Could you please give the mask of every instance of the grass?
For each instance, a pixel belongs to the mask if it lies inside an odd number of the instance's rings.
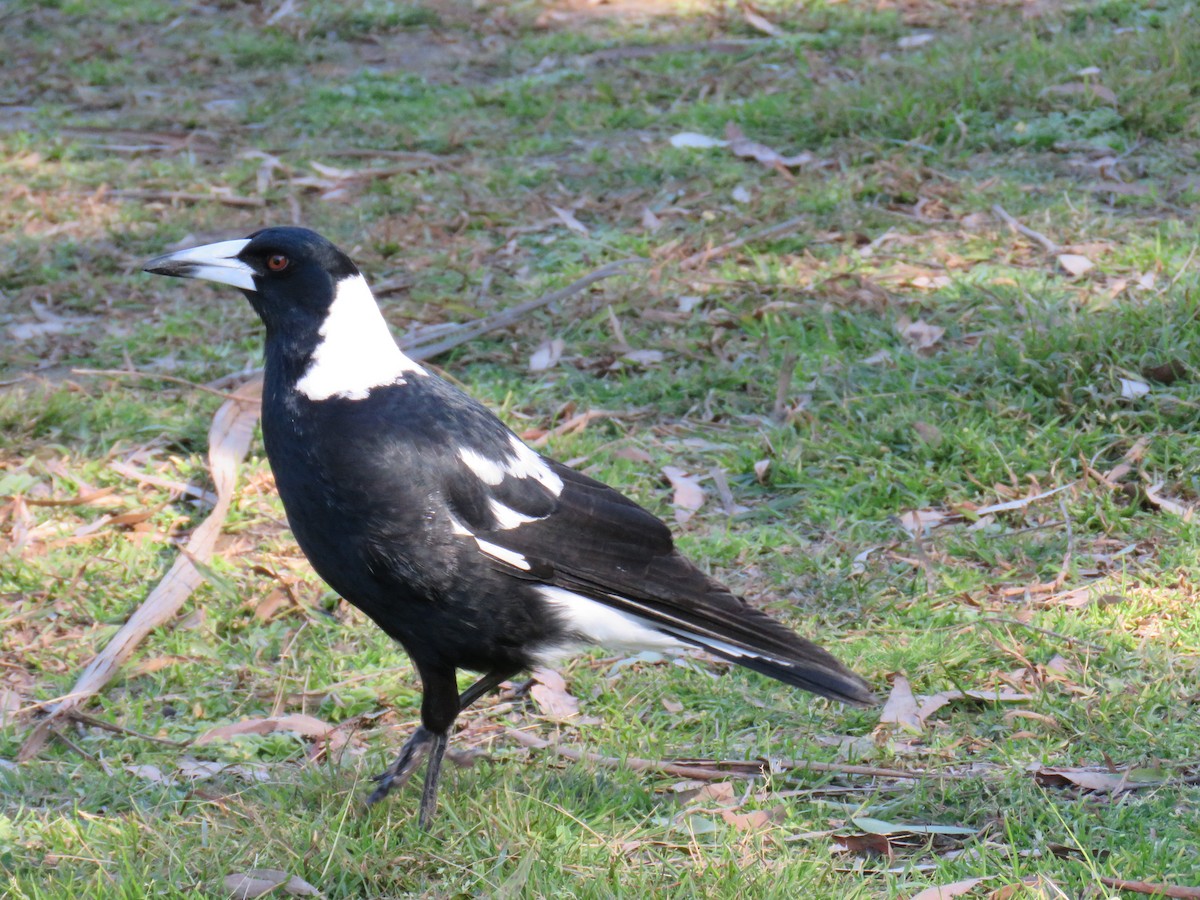
[[[11,3],[4,11],[7,125],[0,135],[0,497],[0,870],[10,897],[226,897],[225,876],[264,867],[303,877],[327,897],[614,896],[910,897],[926,886],[985,876],[974,897],[1026,880],[1025,896],[1116,896],[1101,876],[1197,885],[1198,788],[1179,782],[1113,795],[1048,785],[1032,768],[1101,766],[1196,774],[1200,633],[1195,601],[1198,499],[1196,162],[1200,151],[1200,27],[1188,3],[1027,4],[1028,8],[759,3],[781,35],[765,39],[732,4],[502,5],[296,2],[278,17],[235,4],[202,10],[143,0],[108,5]],[[836,652],[883,690],[901,672],[919,693],[1010,688],[1030,694],[1024,703],[951,704],[911,731],[719,667],[590,656],[563,672],[584,718],[552,724],[526,699],[505,695],[465,715],[457,744],[485,749],[488,761],[448,772],[435,831],[415,829],[413,789],[364,814],[361,797],[416,721],[420,690],[404,655],[314,578],[293,544],[256,444],[205,585],[87,709],[118,732],[78,726],[17,767],[32,704],[60,696],[160,577],[206,509],[175,491],[120,475],[115,460],[174,482],[206,483],[206,432],[219,399],[153,375],[205,383],[258,364],[261,336],[249,308],[227,292],[142,277],[138,263],[177,241],[233,235],[296,218],[349,248],[373,281],[401,284],[382,301],[395,326],[472,318],[560,286],[605,261],[635,254],[653,259],[651,273],[620,279],[437,361],[519,430],[546,430],[588,409],[612,414],[549,440],[547,451],[623,488],[667,519],[675,515],[661,467],[675,464],[706,479],[707,504],[677,530],[681,547],[712,572]],[[504,737],[514,727],[610,758],[809,759],[957,775],[915,781],[782,771],[727,800],[677,799],[672,776],[556,760]],[[345,745],[325,755],[292,731],[179,747],[221,724],[301,712],[338,725]],[[667,138],[683,130],[723,136],[727,122],[785,155],[809,150],[821,163],[786,174],[723,150],[673,149]],[[994,204],[1094,266],[1078,278],[991,213]],[[682,258],[797,215],[803,227],[684,270]],[[861,816],[897,824],[969,826],[975,834],[862,836]],[[565,342],[558,366],[530,373],[527,359],[549,338]],[[951,516],[917,539],[902,524],[914,510]],[[796,359],[783,419],[771,416],[787,356]],[[661,362],[623,362],[613,321],[632,350],[661,350]],[[738,510],[726,511],[709,473],[722,471]],[[392,151],[436,154],[438,163],[403,164]],[[75,370],[127,368],[148,378],[84,375]],[[588,233],[567,230],[552,207],[571,210]],[[100,516],[142,511],[144,520],[105,526]],[[99,490],[108,497],[78,505],[44,505]],[[979,508],[1060,491],[980,517]],[[734,816],[758,810],[769,814],[756,830]]]

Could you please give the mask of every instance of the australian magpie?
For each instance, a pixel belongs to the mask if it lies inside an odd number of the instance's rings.
[[[866,682],[825,651],[730,592],[678,553],[667,525],[619,492],[530,449],[488,409],[405,355],[397,345],[364,278],[348,256],[316,232],[296,227],[273,227],[248,236],[158,256],[144,265],[147,272],[221,282],[241,289],[266,327],[262,428],[266,451],[293,534],[319,576],[405,648],[424,683],[421,723],[367,801],[377,802],[429,757],[418,819],[426,827],[434,814],[440,767],[453,721],[473,701],[518,673],[587,646],[674,651],[696,648],[827,698],[860,705],[874,701]],[[483,675],[460,695],[455,680],[458,668]]]

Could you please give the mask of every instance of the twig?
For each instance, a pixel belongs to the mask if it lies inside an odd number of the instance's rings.
[[[1120,890],[1170,898],[1182,898],[1182,900],[1200,900],[1200,887],[1196,887],[1166,884],[1116,878],[1105,876],[1099,876],[1098,880],[1106,886]]]
[[[992,208],[993,213],[1013,230],[1037,242],[1050,254],[1056,254],[1060,248],[1056,243],[1044,235],[1022,224],[997,203]]]
[[[597,51],[580,57],[577,61],[584,64],[616,62],[631,59],[641,59],[660,55],[690,53],[733,54],[779,46],[779,42],[768,39],[723,39],[698,43],[646,44],[616,47]]]
[[[771,416],[778,422],[786,421],[788,410],[788,396],[790,392],[798,357],[794,351],[788,350],[784,354],[780,364],[780,368],[777,380],[775,399]]]
[[[1048,629],[1022,622],[1016,619],[999,616],[984,616],[977,620],[981,622],[1015,626],[1061,640],[1069,644],[1082,647],[1097,653],[1102,653],[1106,649],[1099,645],[1079,639]]]
[[[362,148],[347,148],[339,150],[322,151],[322,155],[337,157],[377,158],[386,159],[401,160],[411,163],[411,168],[422,168],[430,166],[441,166],[451,164],[459,161],[464,157],[458,156],[441,156],[434,154],[416,151],[382,150]]]
[[[458,345],[488,332],[513,325],[534,310],[560,301],[580,292],[598,281],[622,273],[631,265],[644,265],[648,261],[638,258],[631,258],[607,264],[561,289],[551,292],[540,297],[490,315],[478,320],[462,324],[444,339],[428,342],[424,334],[419,331],[402,338],[401,343],[407,353],[419,360],[436,356]]]
[[[232,393],[219,390],[206,385],[194,382],[178,377],[160,373],[145,372],[131,369],[101,369],[75,368],[70,371],[74,375],[117,377],[158,380],[177,384],[212,394],[228,401],[236,396]]]
[[[94,727],[114,733],[127,735],[143,740],[177,748],[185,748],[189,746],[189,742],[183,742],[166,739],[117,725],[92,716],[77,709],[73,709],[64,715],[89,727]]]
[[[123,199],[138,199],[150,201],[197,203],[214,202],[234,207],[261,208],[266,206],[266,199],[216,193],[208,194],[177,191],[164,191],[133,189],[114,189],[107,193],[112,196]]]
[[[833,764],[801,759],[797,760],[774,761],[770,766],[767,762],[740,761],[703,766],[690,765],[633,757],[619,758],[606,756],[562,746],[556,742],[549,742],[528,733],[514,729],[506,729],[505,734],[522,745],[535,749],[542,749],[575,762],[586,762],[606,768],[628,768],[636,771],[661,773],[675,777],[709,780],[721,778],[754,778],[767,774],[771,766],[786,770],[803,770],[833,774],[918,780],[926,778],[956,780],[969,777],[954,773],[911,772],[903,770],[847,764]]]
[[[755,241],[782,236],[797,230],[809,220],[806,216],[799,216],[780,223],[760,229],[725,244],[719,245],[691,255],[680,262],[679,267],[686,270],[714,261],[747,244]]]

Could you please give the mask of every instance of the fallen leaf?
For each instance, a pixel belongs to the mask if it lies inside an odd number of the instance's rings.
[[[768,483],[768,479],[771,463],[771,459],[762,459],[755,462],[753,467],[756,481],[760,484],[764,485]]]
[[[976,834],[978,830],[972,827],[934,824],[922,824],[894,823],[871,817],[852,817],[850,821],[857,828],[865,833],[887,835],[917,834],[922,835],[937,834],[953,836],[967,836]]]
[[[898,49],[914,49],[925,45],[935,40],[937,35],[926,32],[921,32],[901,37],[897,42]]]
[[[1119,380],[1121,384],[1121,397],[1125,399],[1135,399],[1149,393],[1151,389],[1149,385],[1143,382],[1131,379],[1121,377]]]
[[[1055,95],[1068,96],[1076,96],[1080,95],[1091,96],[1113,105],[1117,105],[1117,96],[1110,88],[1098,83],[1089,81],[1087,82],[1072,82],[1046,87],[1039,92],[1041,96]]]
[[[693,132],[684,132],[673,135],[669,140],[672,146],[677,148],[704,149],[729,146],[727,141]]]
[[[1157,365],[1147,365],[1141,370],[1144,376],[1165,385],[1170,385],[1187,374],[1188,368],[1184,362],[1178,359],[1172,359],[1164,363]]]
[[[225,877],[224,884],[230,895],[231,900],[253,900],[281,888],[288,896],[311,897],[318,897],[322,896],[318,890],[305,880],[280,870],[255,868],[245,872],[232,874]]]
[[[916,700],[912,692],[910,683],[906,676],[899,674],[894,676],[892,689],[880,715],[879,724],[894,724],[914,733],[919,733],[923,730]]]
[[[534,683],[528,692],[543,715],[551,720],[560,721],[577,716],[579,712],[579,701],[569,693],[564,679],[559,673],[549,669],[539,668],[532,672]]]
[[[305,737],[323,737],[333,730],[334,726],[306,714],[295,714],[285,716],[247,719],[214,728],[203,734],[192,743],[198,746],[229,739],[242,735],[263,735],[277,732],[293,732]]]
[[[938,886],[926,888],[913,895],[909,900],[950,900],[950,898],[958,897],[968,893],[986,879],[977,877],[962,880]]]
[[[620,358],[638,365],[645,366],[652,365],[663,361],[665,355],[662,351],[649,349],[643,349],[641,350],[629,350],[622,353]]]
[[[920,536],[932,530],[949,521],[958,518],[954,514],[931,508],[912,510],[901,513],[899,519],[902,525],[909,534],[915,537]]]
[[[1156,770],[1145,770],[1131,769],[1124,772],[1114,772],[1097,768],[1047,767],[1036,767],[1033,772],[1036,781],[1043,786],[1054,787],[1066,787],[1071,786],[1101,794],[1119,793],[1128,790],[1156,786],[1162,783],[1164,773]]]
[[[781,805],[769,810],[756,810],[745,813],[738,813],[731,810],[721,810],[721,817],[728,824],[740,831],[760,831],[782,821],[786,818],[786,807]]]
[[[662,220],[648,207],[644,207],[641,220],[642,227],[651,232],[658,230],[663,225]]]
[[[667,478],[674,490],[673,504],[676,508],[676,519],[682,523],[687,521],[693,513],[701,508],[705,500],[705,493],[694,476],[688,475],[685,470],[672,466],[667,466],[662,469],[663,475]]]
[[[945,334],[945,329],[939,326],[932,325],[920,319],[913,321],[906,316],[900,316],[896,323],[896,328],[901,336],[910,347],[918,352],[925,352],[934,350]]]
[[[586,236],[590,234],[589,230],[583,223],[579,221],[571,211],[550,204],[550,208],[562,223],[570,230],[576,233]]]
[[[528,365],[529,371],[544,371],[556,365],[560,359],[565,348],[565,343],[560,337],[543,342],[531,355]]]
[[[886,836],[873,834],[839,834],[831,838],[832,850],[836,852],[851,853],[859,855],[874,855],[890,857],[892,853],[891,846]]]
[[[1078,254],[1060,254],[1057,258],[1058,263],[1067,273],[1073,277],[1080,277],[1094,267],[1094,263],[1086,257]]]
[[[1187,505],[1166,496],[1161,493],[1163,486],[1163,482],[1156,482],[1147,487],[1145,491],[1146,499],[1156,507],[1164,511],[1182,517],[1186,522],[1191,519],[1193,508]]]
[[[150,782],[155,784],[172,785],[176,783],[175,780],[164,774],[159,767],[151,764],[145,764],[143,765],[130,765],[124,766],[125,770],[136,777]]]
[[[938,710],[956,700],[967,699],[977,700],[985,702],[1024,702],[1031,699],[1030,695],[1006,689],[996,691],[980,690],[949,690],[920,698],[916,715],[922,725]]]
[[[773,23],[757,12],[747,4],[742,4],[742,14],[744,19],[751,27],[760,32],[769,36],[776,37],[784,33]]]
[[[792,168],[802,166],[813,162],[815,158],[811,153],[805,152],[792,156],[786,156],[763,144],[748,139],[735,123],[729,122],[726,127],[726,135],[729,149],[734,155],[745,158],[750,158],[771,168]]]

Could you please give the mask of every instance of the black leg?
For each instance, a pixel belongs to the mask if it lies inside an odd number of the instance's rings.
[[[448,742],[448,734],[444,732],[432,735],[428,753],[428,761],[419,809],[419,825],[423,830],[428,829],[436,809],[438,785],[442,762]]]
[[[421,673],[425,691],[422,709],[422,723],[405,744],[391,766],[373,779],[379,783],[367,799],[368,805],[379,802],[393,790],[405,784],[423,759],[429,759],[420,806],[420,823],[423,828],[428,826],[436,807],[436,797],[442,761],[448,744],[449,729],[457,715],[487,693],[516,674],[516,670],[500,670],[484,676],[456,697],[452,692],[453,705],[446,704],[447,678],[443,673]],[[449,691],[456,690],[452,672],[448,678]]]

